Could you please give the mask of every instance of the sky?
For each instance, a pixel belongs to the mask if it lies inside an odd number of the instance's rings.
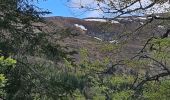
[[[96,4],[92,1],[94,0],[39,0],[38,3],[36,3],[37,6],[44,9],[45,10],[47,10],[53,13],[45,16],[57,16],[74,17],[78,18],[95,17],[102,17],[103,15],[103,13],[98,11],[85,12],[78,9],[74,10],[70,7],[67,6],[69,5],[65,3],[68,1],[71,1],[74,7],[79,6],[76,4],[88,5],[86,4],[90,5],[89,4],[93,6]],[[155,5],[155,6],[154,10],[151,11],[159,13],[161,12],[164,12],[164,8],[166,8],[170,9],[170,7],[169,3],[161,4],[162,8],[158,7],[160,5]],[[148,4],[149,0],[141,0],[143,5]],[[130,8],[133,8],[131,9],[138,7],[139,5],[140,4],[136,4]],[[76,6],[74,4],[75,2]]]
[[[45,9],[43,10],[47,10],[53,13],[50,14],[45,16],[57,16],[72,17],[80,18],[95,17],[101,17],[100,13],[101,15],[101,13],[97,11],[86,12],[79,9],[75,9],[77,10],[70,8],[72,7],[69,7],[67,3],[69,3],[66,1],[70,1],[68,0],[44,0],[46,1],[42,0],[39,0],[38,3],[36,1],[36,5],[39,7]],[[94,0],[82,0],[84,4],[91,3],[89,2]],[[80,2],[80,0],[70,0],[71,1],[74,3],[79,4]]]
[[[36,4],[37,6],[44,9],[45,10],[47,10],[53,13],[45,16],[58,16],[73,17],[81,18],[85,17],[85,15],[79,14],[80,15],[76,14],[73,14],[73,12],[70,7],[68,7],[64,1],[67,1],[65,0],[47,0],[45,1],[41,0],[37,3]]]

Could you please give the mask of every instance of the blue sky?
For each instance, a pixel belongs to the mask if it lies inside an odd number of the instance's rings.
[[[39,7],[44,9],[45,10],[47,9],[53,13],[46,16],[58,16],[73,17],[81,18],[90,17],[102,17],[103,13],[102,13],[98,11],[93,11],[84,13],[83,11],[78,10],[74,10],[74,13],[72,10],[74,9],[72,9],[67,6],[65,5],[67,5],[66,2],[70,0],[39,0],[39,1],[36,5]],[[159,8],[159,10],[157,9],[152,11],[159,13],[157,12],[163,12],[165,11],[164,8],[170,8],[169,2],[167,5],[165,2],[164,7],[162,4],[161,7],[163,8],[158,7],[156,7],[160,5],[156,5],[155,8]],[[89,2],[93,0],[81,0],[81,3],[85,3],[84,4],[88,3],[92,4]],[[80,0],[79,0],[71,0],[69,1],[80,2]],[[143,1],[149,1],[147,0],[142,0],[145,5],[145,2]],[[135,8],[138,5],[134,5]]]
[[[67,4],[65,2],[68,0],[47,0],[45,1],[41,0],[43,1],[40,0],[36,5],[39,7],[44,9],[45,11],[47,9],[51,12],[53,13],[46,16],[59,16],[72,17],[76,17],[81,18],[85,17],[82,15],[78,15],[72,14],[74,13],[70,10],[72,9],[65,5]]]

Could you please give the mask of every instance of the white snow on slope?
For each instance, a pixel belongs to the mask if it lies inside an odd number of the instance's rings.
[[[148,18],[144,17],[137,17],[137,19],[146,20]]]
[[[75,24],[74,24],[76,27],[81,28],[81,29],[86,31],[87,30],[83,25]]]
[[[158,28],[164,29],[165,27],[161,25],[158,25]]]
[[[103,19],[83,19],[86,21],[96,21],[103,22],[107,22],[107,20]]]
[[[93,37],[96,39],[100,41],[101,41],[103,40],[97,37]]]
[[[112,19],[111,23],[117,23],[118,24],[120,22],[113,20]]]
[[[104,22],[110,22],[108,20],[104,19],[83,19],[86,21],[91,21]],[[111,23],[120,23],[118,21],[112,20],[111,19]]]
[[[113,41],[109,41],[109,43],[118,44],[118,40],[111,40]]]
[[[143,23],[145,22],[140,22],[141,25],[145,24]]]
[[[124,20],[129,21],[133,21],[132,18],[124,18],[126,17],[122,18],[121,17],[116,19],[120,20]]]

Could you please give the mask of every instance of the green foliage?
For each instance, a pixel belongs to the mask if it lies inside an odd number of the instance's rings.
[[[8,81],[8,77],[7,77],[11,69],[15,67],[16,62],[17,61],[13,59],[9,57],[10,58],[4,58],[6,57],[2,56],[0,58],[0,96],[3,97],[5,96],[6,92],[3,88],[5,87]]]
[[[161,39],[163,38],[157,38],[159,39],[155,39],[152,41],[153,47],[154,48],[155,48],[154,54],[153,52],[154,57],[162,59],[170,59],[170,38],[165,38]]]
[[[88,49],[84,48],[80,49],[79,56],[80,54],[80,62],[72,62],[72,59],[67,56],[74,53],[68,51],[68,48],[63,47],[57,44],[55,39],[56,33],[34,32],[36,27],[31,23],[44,22],[41,16],[49,12],[42,11],[37,7],[31,4],[32,0],[1,0],[0,3],[1,16],[0,21],[0,27],[1,31],[0,40],[0,47],[1,51],[0,62],[0,95],[1,99],[14,100],[68,100],[72,99],[79,100],[131,100],[133,96],[136,92],[132,87],[133,87],[136,76],[134,75],[122,73],[106,73],[110,69],[114,69],[114,66],[109,66],[111,59],[108,57],[100,59],[92,59]],[[154,100],[158,99],[167,100],[170,98],[170,84],[169,77],[166,78],[162,78],[159,83],[157,82],[149,82],[143,87],[140,95],[136,95],[139,97],[150,100]],[[153,44],[154,51],[148,53],[155,58],[163,60],[169,61],[170,55],[169,47],[170,47],[170,38],[158,38],[153,40],[150,44]],[[122,63],[128,67],[135,68],[137,69],[145,67],[152,63],[150,60],[130,59],[125,59]],[[125,44],[126,41],[119,44],[103,43],[100,48],[103,53],[119,51],[123,44]],[[79,33],[73,34],[71,33],[72,29],[67,28],[62,30],[57,33],[61,35],[60,39],[63,39],[68,36],[75,36]],[[135,0],[121,0],[120,3],[123,8],[123,4],[129,4]],[[111,25],[111,23],[104,27],[102,23],[101,28],[105,28]],[[147,78],[140,73],[140,78]],[[130,35],[130,32],[125,32],[124,35]],[[104,0],[98,0],[96,1],[104,3]],[[13,59],[9,57],[16,57]],[[112,27],[108,30],[111,31]],[[143,79],[139,79],[139,83],[140,81]]]
[[[14,67],[15,63],[16,65],[16,60],[15,60],[11,58],[6,58],[3,56],[1,56],[0,59],[0,66],[5,66],[3,67],[10,66]]]
[[[111,100],[129,100],[132,95],[133,95],[133,91],[131,90],[125,90],[123,91],[117,92],[112,94],[111,98],[113,99]]]
[[[101,45],[101,51],[104,52],[113,52],[117,50],[119,50],[120,46],[118,44],[104,43]]]
[[[144,60],[146,59],[140,60],[136,59],[132,60],[127,59],[127,61],[125,58],[124,63],[128,66],[126,67],[130,67],[136,69],[142,69],[146,67],[150,62],[149,60]]]
[[[111,79],[111,84],[117,87],[118,87],[124,84],[126,85],[134,82],[134,77],[132,76],[126,76],[122,75],[124,76],[120,75],[122,76],[113,76]]]
[[[83,48],[84,49],[80,49],[80,55],[82,59],[87,60],[89,55],[89,53],[87,49]]]
[[[2,97],[6,95],[6,91],[5,93],[4,89],[1,88],[4,88],[6,86],[7,80],[5,76],[3,75],[5,74],[0,74],[0,89],[1,87],[0,92],[0,96]]]
[[[170,84],[170,80],[164,80],[160,82],[150,82],[145,86],[144,91],[144,97],[149,100],[161,99],[162,100],[168,100],[170,97],[169,93],[170,95],[170,88],[169,90]]]
[[[1,88],[4,87],[7,81],[7,80],[4,75],[5,74],[0,74],[0,86]]]

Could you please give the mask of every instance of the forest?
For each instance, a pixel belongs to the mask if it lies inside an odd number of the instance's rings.
[[[103,16],[100,18],[89,18],[81,19],[53,17],[43,17],[49,14],[52,13],[36,6],[35,1],[37,4],[40,0],[0,0],[0,100],[169,100],[170,98],[170,0],[78,0],[75,4],[76,0],[66,0],[67,5],[83,12],[90,11],[102,12]],[[95,20],[101,20],[104,22],[99,22]],[[70,24],[77,22],[73,26]],[[83,26],[78,24],[83,24]]]

